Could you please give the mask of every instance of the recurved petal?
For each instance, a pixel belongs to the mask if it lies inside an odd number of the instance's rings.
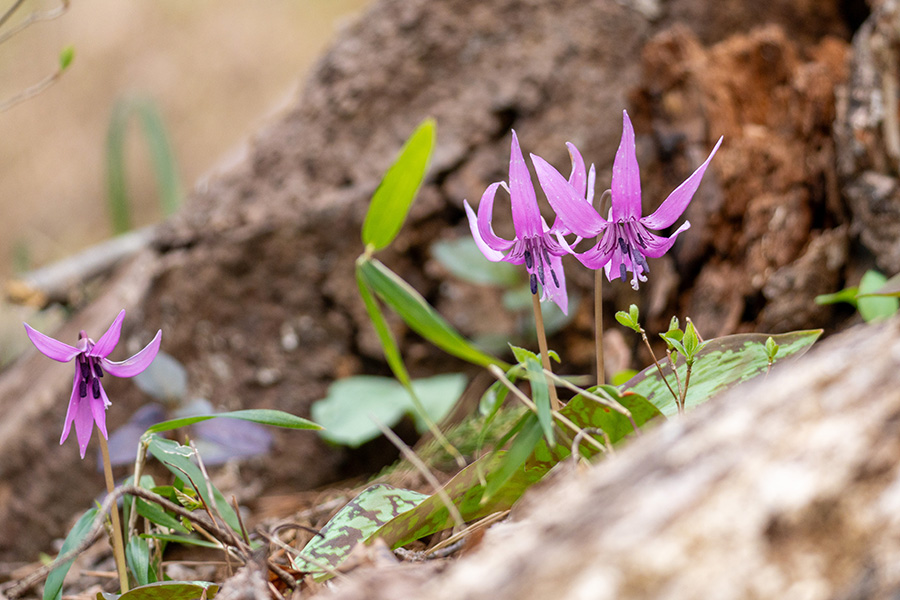
[[[92,435],[94,420],[91,408],[91,402],[90,398],[81,398],[78,403],[74,420],[76,435],[80,453],[82,460],[85,456],[87,447]]]
[[[650,229],[663,229],[672,225],[684,212],[696,191],[709,164],[724,139],[720,137],[717,143],[704,163],[687,179],[667,197],[654,213],[641,219],[640,222]]]
[[[161,329],[148,345],[130,358],[120,362],[111,361],[105,358],[101,358],[101,365],[106,372],[118,377],[131,377],[142,372],[149,366],[156,356],[159,350],[161,341]]]
[[[604,229],[609,224],[593,208],[556,169],[539,156],[532,154],[531,157],[541,186],[558,218],[569,231],[581,237],[592,238]]]
[[[572,165],[572,170],[568,179],[569,183],[582,199],[586,197],[587,183],[587,175],[583,158],[576,146],[568,141],[566,145],[568,149]]]
[[[577,260],[587,267],[594,270],[605,267],[609,261],[615,247],[606,245],[601,241],[596,244],[591,248],[582,253],[573,253]]]
[[[641,218],[641,192],[639,166],[636,157],[635,139],[633,127],[627,112],[623,110],[623,134],[614,160],[611,189],[612,196],[611,203],[611,219],[615,221]]]
[[[499,184],[492,184],[485,193],[479,206],[479,216],[477,216],[466,200],[464,206],[473,238],[477,246],[488,260],[495,262],[504,258],[501,249],[507,249],[512,246],[513,242],[505,240],[494,234],[491,224],[493,197]],[[485,239],[485,232],[490,240],[489,244]],[[482,213],[482,206],[486,207]]]
[[[88,353],[91,356],[104,358],[110,354],[117,344],[120,338],[122,324],[125,316],[125,311],[123,308],[108,329]]]
[[[649,232],[645,232],[646,237],[649,236],[649,242],[645,236],[645,247],[640,249],[643,255],[650,258],[658,258],[664,255],[672,246],[680,233],[690,228],[690,221],[685,221],[673,234],[668,237],[658,236]]]
[[[76,371],[74,377],[73,386],[64,423],[64,428],[60,440],[60,444],[64,443],[70,432],[71,426],[77,412],[80,399],[79,392],[80,371],[76,367]]]
[[[79,349],[64,343],[39,332],[31,327],[26,323],[24,323],[27,335],[38,350],[47,357],[60,362],[69,362],[80,353]]]
[[[542,234],[541,217],[530,173],[525,162],[515,131],[512,131],[512,137],[509,176],[509,187],[513,220],[516,234],[518,238],[534,237]]]

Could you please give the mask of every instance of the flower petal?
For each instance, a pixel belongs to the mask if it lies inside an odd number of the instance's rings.
[[[54,360],[61,362],[69,362],[80,353],[79,349],[64,343],[39,332],[31,327],[27,323],[23,323],[28,337],[39,351],[46,356]]]
[[[572,165],[572,170],[568,179],[569,184],[571,185],[581,198],[586,197],[587,181],[587,176],[584,161],[580,153],[574,144],[567,142],[566,145],[568,149]]]
[[[131,357],[123,361],[119,362],[111,361],[105,358],[101,358],[101,364],[105,372],[109,373],[117,377],[131,377],[144,371],[154,359],[158,353],[161,341],[161,330],[159,330],[151,342],[143,349]]]
[[[570,231],[581,237],[592,238],[605,229],[608,224],[594,209],[556,169],[539,156],[531,154],[532,159],[541,187],[558,218]]]
[[[106,393],[101,382],[100,387],[100,398],[95,398],[91,395],[89,399],[94,422],[105,439],[108,439],[105,417],[106,407],[110,404]],[[89,396],[91,393],[89,389]]]
[[[502,239],[495,235],[491,227],[490,218],[493,202],[493,196],[499,184],[492,184],[485,193],[482,199],[482,205],[488,204],[482,215],[486,216],[486,220],[478,218],[466,200],[464,206],[473,238],[477,246],[489,261],[497,262],[503,258],[502,249],[512,246],[513,242]],[[482,231],[486,233],[492,243],[486,241]],[[484,199],[491,192],[489,200]]]
[[[64,423],[64,427],[59,444],[63,444],[69,435],[71,426],[77,412],[78,406],[80,400],[79,391],[80,371],[76,364],[76,371],[74,377],[73,386]]]
[[[623,134],[614,160],[611,190],[612,194],[611,207],[611,220],[616,221],[641,218],[641,193],[639,168],[636,155],[634,130],[627,112],[623,110]]]
[[[564,314],[568,315],[568,298],[566,288],[565,276],[562,264],[562,258],[551,253],[549,257],[551,271],[556,275],[559,286],[556,286],[551,275],[546,276],[546,285],[543,286],[543,296],[545,296],[557,304]]]
[[[680,233],[690,228],[690,221],[685,221],[675,232],[668,237],[663,237],[647,232],[644,234],[649,236],[649,241],[645,239],[646,247],[640,249],[643,255],[650,258],[658,258],[664,255],[672,246]]]
[[[724,138],[720,137],[717,143],[704,163],[687,179],[667,197],[654,213],[639,220],[646,227],[657,230],[671,226],[681,215],[685,211],[700,183],[707,167],[721,145]]]
[[[87,354],[96,357],[105,358],[110,354],[117,344],[120,338],[121,328],[125,315],[125,311],[123,308],[108,329]]]
[[[509,176],[509,184],[512,212],[512,216],[517,237],[521,239],[542,235],[541,217],[530,173],[525,162],[515,131],[512,131],[512,137]]]
[[[601,240],[591,248],[582,253],[573,253],[577,260],[587,267],[594,270],[605,267],[612,256],[615,246],[604,245]]]
[[[74,420],[76,433],[76,437],[78,442],[81,458],[85,457],[87,447],[91,438],[94,422],[91,406],[91,401],[88,397],[79,399]]]

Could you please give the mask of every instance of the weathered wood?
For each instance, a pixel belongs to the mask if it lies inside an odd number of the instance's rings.
[[[682,418],[662,425],[585,473],[569,473],[527,496],[515,521],[493,527],[479,549],[426,580],[400,571],[355,573],[324,600],[384,600],[398,598],[524,600],[553,598],[646,599],[848,598],[895,598],[900,589],[897,559],[900,545],[900,373],[900,320],[879,326],[862,326],[822,343],[799,362],[731,392]],[[372,583],[391,578],[390,592]]]

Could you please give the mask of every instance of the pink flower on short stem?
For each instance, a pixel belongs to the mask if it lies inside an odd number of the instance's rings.
[[[82,330],[76,346],[72,346],[43,334],[24,323],[28,337],[40,352],[51,359],[62,362],[76,361],[73,385],[60,444],[66,440],[74,421],[81,458],[84,458],[92,433],[93,423],[97,426],[104,438],[108,439],[104,412],[111,404],[101,382],[104,372],[119,377],[132,377],[144,371],[154,359],[159,350],[161,339],[161,329],[147,346],[133,356],[121,362],[112,361],[107,358],[119,341],[125,310],[122,310],[102,337],[96,343]]]
[[[650,232],[670,227],[682,214],[692,199],[709,164],[722,142],[721,137],[704,163],[663,201],[657,210],[649,216],[642,216],[640,176],[636,155],[634,131],[627,112],[623,111],[623,133],[613,166],[611,193],[611,207],[607,221],[585,199],[584,190],[577,189],[544,160],[536,156],[532,157],[539,180],[551,205],[565,228],[581,238],[599,238],[595,245],[582,253],[572,252],[581,263],[592,269],[605,268],[607,277],[611,282],[613,274],[625,282],[627,271],[632,273],[631,286],[637,290],[640,282],[647,281],[646,274],[649,270],[646,258],[660,258],[671,248],[679,234],[691,226],[687,220],[667,238]],[[561,245],[568,246],[563,239]]]
[[[465,200],[464,204],[472,235],[478,247],[487,259],[494,262],[503,261],[518,265],[524,264],[528,273],[532,294],[537,294],[539,281],[542,291],[542,299],[552,299],[566,315],[568,307],[565,279],[561,257],[569,252],[556,240],[557,226],[549,228],[541,215],[530,173],[525,162],[515,131],[512,136],[509,172],[509,183],[501,182],[491,184],[482,195],[477,215]],[[510,196],[513,223],[516,236],[513,240],[507,240],[496,235],[491,227],[494,200],[498,187],[506,189]],[[581,179],[585,179],[582,165]]]

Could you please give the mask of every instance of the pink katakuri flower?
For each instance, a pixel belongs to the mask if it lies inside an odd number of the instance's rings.
[[[632,272],[631,287],[638,289],[639,283],[647,280],[645,273],[649,271],[646,258],[660,258],[671,248],[679,234],[691,226],[687,220],[668,237],[659,236],[649,231],[664,229],[672,225],[683,213],[693,197],[709,164],[722,142],[721,137],[704,163],[666,198],[656,211],[648,216],[642,216],[640,176],[636,155],[634,131],[627,112],[623,110],[623,133],[613,166],[611,193],[611,206],[608,220],[603,218],[585,199],[584,191],[575,187],[539,156],[532,157],[541,186],[564,228],[582,238],[599,238],[595,245],[582,253],[577,253],[561,238],[561,244],[569,249],[583,265],[593,269],[605,268],[606,276],[611,282],[613,273],[625,282],[627,272]],[[573,171],[577,168],[573,153]]]
[[[479,204],[477,216],[466,200],[464,204],[472,234],[477,246],[489,261],[505,261],[517,265],[524,264],[528,273],[532,294],[537,294],[538,281],[542,289],[542,300],[551,299],[566,315],[568,310],[568,299],[561,257],[569,252],[556,239],[557,228],[549,228],[540,213],[534,188],[515,131],[512,136],[509,172],[509,183],[501,182],[491,184],[484,193]],[[512,215],[516,237],[512,240],[507,240],[496,235],[491,226],[494,200],[498,187],[506,189],[510,196]],[[583,162],[579,181],[585,181]]]
[[[107,358],[119,341],[125,310],[122,310],[102,337],[96,343],[81,330],[77,344],[73,347],[39,332],[25,323],[26,333],[37,349],[47,357],[60,362],[70,362],[74,357],[76,364],[73,386],[60,443],[66,441],[74,420],[81,458],[83,459],[92,434],[93,424],[97,426],[104,438],[108,439],[105,417],[105,411],[111,404],[101,382],[104,372],[119,377],[132,377],[144,371],[154,359],[159,350],[161,339],[161,329],[147,346],[133,356],[121,362],[112,361]]]

